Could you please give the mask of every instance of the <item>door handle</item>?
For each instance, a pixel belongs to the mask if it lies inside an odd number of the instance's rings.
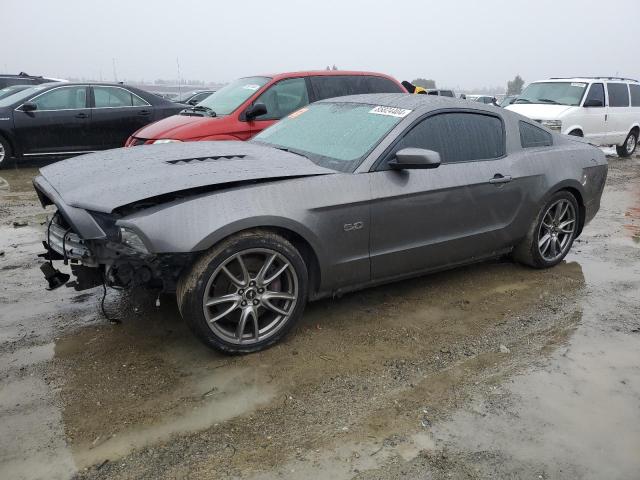
[[[142,116],[146,116],[150,114],[151,112],[148,110],[143,110],[138,113],[138,114]]]
[[[84,119],[88,118],[89,116],[88,114],[84,113],[77,113],[79,114],[75,115],[75,118]]]
[[[506,176],[505,176],[501,174],[495,174],[493,178],[489,180],[489,183],[494,184],[498,184],[507,183],[511,181],[512,181],[512,177],[508,175]]]

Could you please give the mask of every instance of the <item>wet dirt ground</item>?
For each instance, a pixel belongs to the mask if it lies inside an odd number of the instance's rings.
[[[100,314],[101,288],[82,293],[65,288],[46,293],[39,269],[40,237],[45,216],[29,184],[36,168],[0,171],[0,479],[73,478],[359,479],[592,478],[640,479],[640,157],[624,160],[610,156],[610,170],[601,210],[574,246],[565,263],[541,272],[502,259],[311,304],[292,334],[269,351],[242,357],[225,357],[205,348],[188,332],[171,297],[142,292],[107,292],[106,309],[123,323],[113,325]]]

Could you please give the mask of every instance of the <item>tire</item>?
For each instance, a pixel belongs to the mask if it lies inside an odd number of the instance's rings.
[[[579,130],[572,130],[568,135],[572,136],[583,137],[583,133]]]
[[[208,346],[226,354],[240,354],[254,352],[268,348],[284,337],[301,317],[308,297],[308,273],[306,264],[298,251],[288,240],[268,230],[257,229],[236,234],[223,241],[201,256],[181,277],[177,286],[177,301],[180,312],[186,323],[198,338]]]
[[[638,134],[635,130],[630,132],[622,146],[616,146],[616,150],[619,157],[630,157],[635,151],[637,146],[638,140]]]
[[[561,262],[569,251],[577,235],[580,221],[578,203],[575,197],[567,191],[561,191],[554,194],[539,212],[530,227],[525,238],[514,250],[514,257],[516,261],[535,268],[548,268],[556,265]],[[557,206],[561,206],[561,211],[556,210]],[[561,215],[565,206],[566,213]],[[559,220],[554,214],[560,215]]]
[[[6,139],[0,135],[0,169],[6,168],[10,166],[13,162],[12,161],[12,151],[10,146]]]

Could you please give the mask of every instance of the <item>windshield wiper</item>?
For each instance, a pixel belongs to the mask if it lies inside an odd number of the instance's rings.
[[[285,147],[276,146],[272,145],[273,147],[279,150],[294,154],[300,156],[304,157],[304,158],[308,159],[310,158],[301,153],[290,149]]]
[[[531,101],[525,98],[519,98],[515,100],[514,103],[532,103]]]
[[[217,116],[216,112],[212,109],[203,105],[196,105],[192,107],[193,112],[194,111],[203,111],[209,114],[210,116],[215,117]]]
[[[558,103],[557,101],[545,98],[539,98],[538,101],[545,103],[547,103],[559,105],[559,101]]]

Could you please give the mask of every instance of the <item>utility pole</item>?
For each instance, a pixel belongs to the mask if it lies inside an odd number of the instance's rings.
[[[116,67],[116,63],[115,58],[112,58],[113,74],[115,84],[116,83],[118,82],[117,72]]]
[[[181,92],[181,75],[180,70],[179,57],[176,57],[176,61],[178,78],[178,88],[179,90],[178,95],[180,99],[182,97]]]

